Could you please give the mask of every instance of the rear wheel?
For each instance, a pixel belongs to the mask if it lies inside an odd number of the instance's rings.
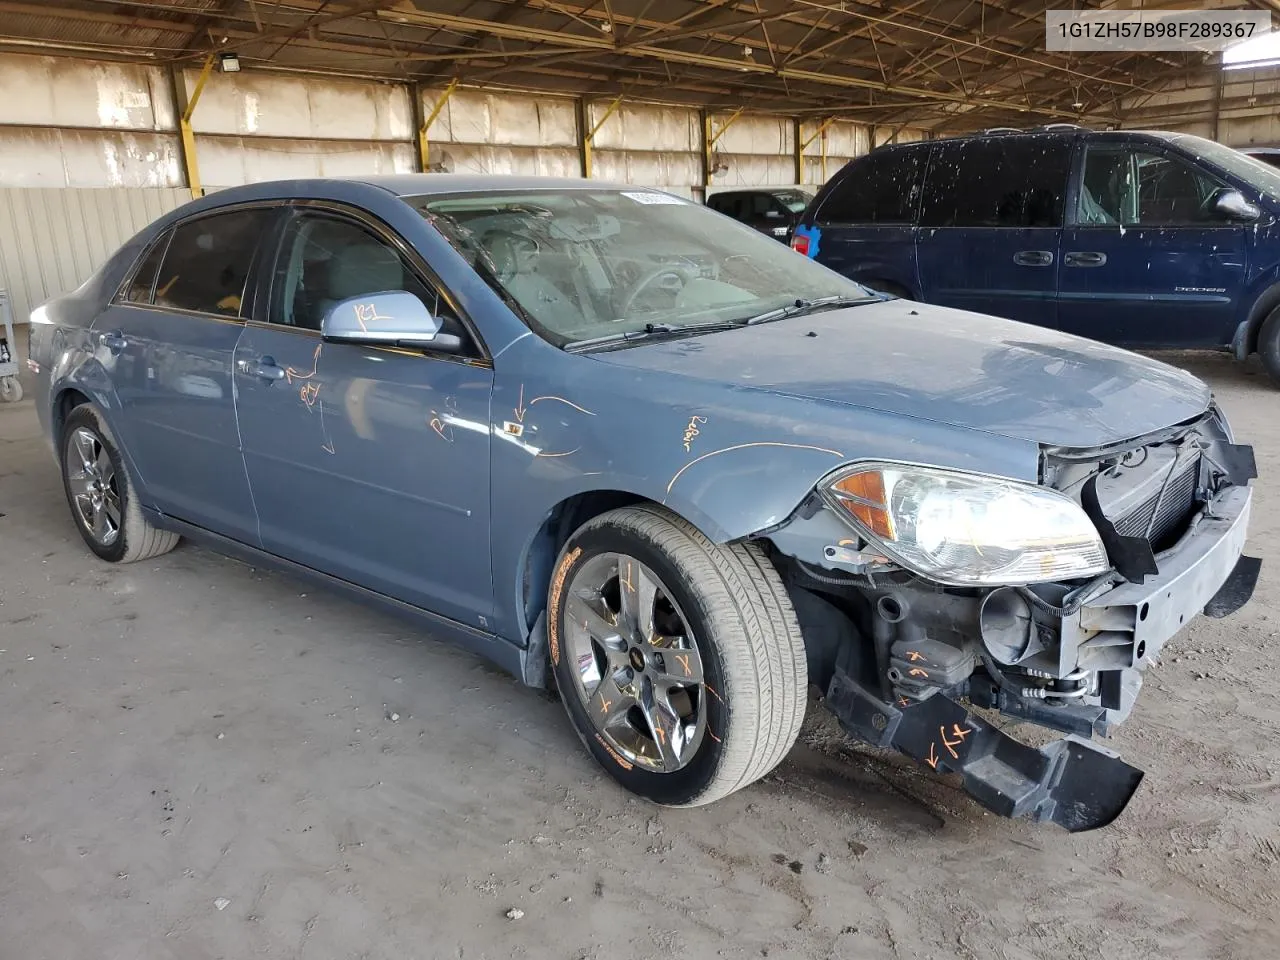
[[[888,281],[868,281],[865,285],[877,292],[903,299],[911,299],[910,293],[901,286]]]
[[[1260,328],[1257,344],[1257,351],[1264,367],[1274,385],[1280,386],[1280,307],[1276,307],[1267,317]]]
[[[180,540],[176,534],[156,528],[148,522],[137,502],[132,484],[111,432],[95,408],[87,404],[75,408],[68,416],[63,428],[60,454],[64,488],[76,525],[87,545],[97,556],[110,562],[132,562],[149,558],[171,551]]]
[[[569,716],[586,747],[616,780],[637,794],[665,805],[688,806],[710,803],[762,777],[783,759],[799,732],[805,706],[806,666],[804,647],[792,605],[779,576],[760,547],[753,544],[715,545],[689,524],[655,507],[629,507],[603,514],[584,525],[569,539],[557,562],[548,598],[549,645],[554,674]]]

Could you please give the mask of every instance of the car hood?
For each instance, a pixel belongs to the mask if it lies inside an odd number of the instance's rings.
[[[1198,416],[1210,405],[1210,390],[1199,378],[1157,361],[1100,343],[1017,322],[903,300],[890,300],[678,340],[646,343],[591,355],[599,361],[636,370],[689,377],[817,401],[865,408],[974,429],[1051,446],[1078,448],[1102,446],[1129,440]]]

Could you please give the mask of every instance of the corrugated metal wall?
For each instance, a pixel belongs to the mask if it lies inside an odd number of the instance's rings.
[[[24,321],[32,308],[50,297],[76,288],[116,249],[149,222],[191,198],[187,189],[121,188],[105,189],[47,188],[0,188],[0,286],[10,294],[15,321]]]
[[[150,219],[189,198],[178,127],[180,85],[189,96],[199,77],[194,67],[175,76],[164,67],[5,53],[0,57],[0,281],[12,292],[16,316],[24,319],[31,306],[78,285],[105,256]],[[412,172],[419,166],[415,116],[429,116],[444,89],[418,89],[404,84],[255,73],[229,75],[215,72],[208,80],[192,119],[201,181],[207,190],[268,179]],[[461,88],[453,92],[428,130],[432,162],[458,172],[579,176],[581,169],[577,99]],[[612,112],[606,99],[585,105],[587,129],[595,128],[593,174],[599,178],[658,187],[686,197],[703,195],[703,117],[697,109],[625,102]],[[726,167],[713,178],[712,190],[745,185],[793,185],[796,172],[794,121],[776,116],[715,114],[710,121],[716,140],[714,163]],[[814,189],[849,159],[870,149],[870,129],[860,123],[830,123],[805,149],[802,182]],[[802,141],[818,130],[817,122],[801,126]]]
[[[428,129],[431,163],[441,163],[444,169],[459,173],[515,174],[550,176],[578,176],[580,172],[574,100],[570,99],[513,94],[494,94],[478,90],[458,89],[449,97]],[[423,117],[428,117],[445,92],[442,88],[423,90]]]

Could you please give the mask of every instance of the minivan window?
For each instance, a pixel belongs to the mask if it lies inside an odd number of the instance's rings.
[[[135,272],[123,298],[127,302],[138,304],[151,304],[152,294],[161,260],[165,253],[169,237],[166,233],[153,243]]]
[[[1098,225],[1112,224],[1169,226],[1197,224],[1218,219],[1209,208],[1210,199],[1222,185],[1218,180],[1180,157],[1163,155],[1149,150],[1091,145],[1086,152],[1084,171],[1078,203],[1078,219],[1081,224]]]
[[[928,148],[910,147],[877,151],[855,161],[845,168],[844,174],[828,193],[815,215],[818,222],[823,224],[848,223],[910,224],[913,220],[919,197],[920,183]]]
[[[927,176],[920,219],[921,226],[1055,227],[1062,224],[1070,155],[1070,141],[1060,137],[993,137],[937,143]]]
[[[201,217],[177,225],[164,258],[156,284],[154,301],[157,306],[235,317],[241,316],[245,285],[259,239],[267,227],[271,211],[254,207]]]

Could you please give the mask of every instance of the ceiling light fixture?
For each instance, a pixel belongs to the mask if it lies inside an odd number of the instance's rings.
[[[233,73],[240,72],[241,68],[240,62],[237,55],[233,53],[225,53],[219,55],[219,65],[222,72],[227,73]]]

